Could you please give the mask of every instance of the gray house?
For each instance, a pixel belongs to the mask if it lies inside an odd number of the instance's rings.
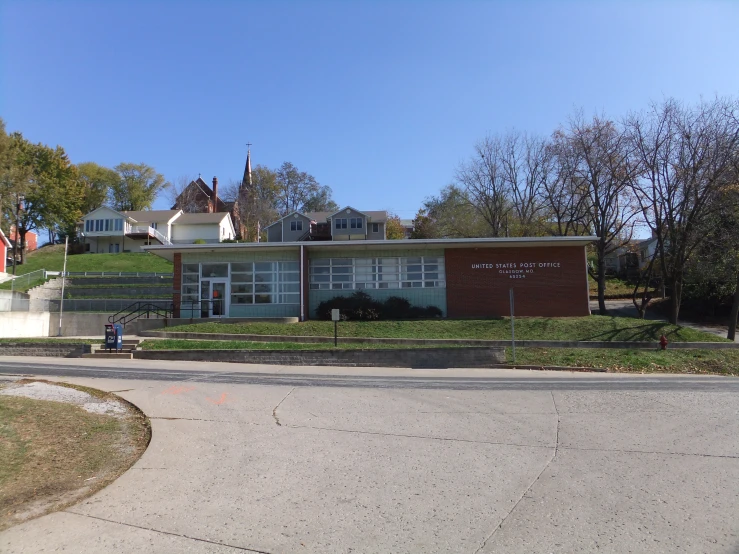
[[[361,211],[348,206],[336,212],[293,212],[266,227],[267,237],[268,242],[330,241],[369,240],[386,240],[386,224],[388,215],[386,211]]]

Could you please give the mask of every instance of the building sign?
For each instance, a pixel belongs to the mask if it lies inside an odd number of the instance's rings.
[[[506,275],[511,279],[525,279],[527,274],[533,274],[539,269],[559,269],[561,266],[560,262],[535,262],[514,262],[492,263],[471,263],[471,269],[476,270],[494,270],[497,274]]]

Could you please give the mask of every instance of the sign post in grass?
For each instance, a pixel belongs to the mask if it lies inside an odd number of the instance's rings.
[[[512,348],[512,353],[513,363],[515,364],[516,360],[515,345],[515,333],[514,310],[514,289],[510,288],[509,294],[510,300],[510,308],[511,326]]]
[[[340,310],[338,309],[332,309],[332,320],[334,323],[334,346],[337,347],[337,328],[338,322],[340,318]]]

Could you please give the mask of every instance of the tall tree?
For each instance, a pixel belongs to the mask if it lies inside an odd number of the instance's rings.
[[[489,136],[475,145],[475,153],[469,161],[461,165],[457,172],[456,177],[470,204],[480,215],[487,224],[489,236],[496,237],[507,236],[510,214],[512,209],[510,184],[507,180],[503,166],[504,146],[502,139],[496,136]]]
[[[284,162],[276,172],[276,180],[279,192],[278,197],[278,209],[281,216],[285,216],[294,211],[301,210],[305,203],[319,192],[320,186],[314,177],[306,172],[302,172],[290,162]]]
[[[321,212],[325,211],[334,212],[338,211],[340,207],[336,202],[332,200],[332,189],[327,186],[321,186],[318,191],[309,196],[303,204],[300,211],[307,212]]]
[[[475,207],[465,191],[452,183],[441,190],[438,196],[427,198],[424,203],[422,209],[428,219],[425,223],[428,231],[433,232],[436,236],[430,238],[463,238],[486,237],[491,236],[491,230],[487,222]]]
[[[252,242],[257,242],[258,233],[268,225],[278,219],[279,189],[276,172],[264,166],[258,165],[251,171],[251,183],[245,183],[241,181],[231,181],[224,191],[224,198],[230,201],[238,201],[238,207],[239,227],[243,226],[244,231],[241,240]]]
[[[11,164],[15,176],[13,184],[15,192],[15,200],[10,207],[10,214],[6,206],[6,218],[13,222],[17,222],[17,235],[20,241],[21,264],[25,261],[27,233],[41,228],[54,229],[65,234],[74,235],[77,222],[82,214],[80,209],[83,197],[83,186],[78,176],[76,167],[71,164],[63,149],[59,145],[54,149],[42,144],[31,144],[19,133],[12,133],[11,138]]]
[[[331,198],[332,191],[329,187],[320,185],[314,177],[306,172],[302,172],[290,162],[284,162],[276,172],[276,182],[279,190],[277,207],[280,215],[284,216],[295,211],[326,211],[339,210],[338,206]]]
[[[564,177],[572,182],[567,189],[577,191],[584,196],[587,208],[584,212],[584,222],[589,231],[598,237],[595,248],[597,256],[596,269],[591,272],[598,284],[598,299],[600,315],[605,315],[606,257],[631,240],[634,225],[640,210],[633,193],[633,186],[640,169],[639,160],[627,135],[612,122],[595,116],[591,121],[585,121],[580,115],[571,120],[568,129],[558,135],[559,144],[556,149],[566,158],[563,162],[570,172]]]
[[[508,184],[513,212],[508,231],[511,236],[539,236],[544,233],[548,227],[548,216],[545,198],[546,185],[552,180],[555,173],[549,143],[545,139],[519,132],[510,132],[501,139],[502,154],[500,158],[504,177]]]
[[[104,205],[111,191],[117,184],[120,178],[117,172],[93,162],[85,162],[77,165],[79,177],[84,186],[84,200],[81,207],[83,214],[88,213]]]
[[[110,201],[113,208],[119,211],[136,211],[150,209],[158,194],[171,185],[162,175],[156,172],[154,168],[144,164],[121,163],[114,168],[120,177],[111,188]]]
[[[648,112],[629,116],[628,128],[643,169],[634,188],[645,219],[656,239],[660,269],[670,291],[670,306],[669,321],[676,325],[680,310],[686,267],[691,258],[704,243],[706,237],[699,229],[699,223],[709,217],[717,208],[716,198],[725,187],[729,186],[739,150],[739,103],[734,99],[715,98],[711,101],[703,101],[693,107],[687,107],[672,99],[651,106]]]

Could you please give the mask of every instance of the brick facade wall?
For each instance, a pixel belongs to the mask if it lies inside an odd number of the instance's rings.
[[[509,289],[514,288],[515,301],[514,314],[518,316],[536,316],[549,317],[590,315],[585,251],[583,246],[561,246],[554,247],[475,248],[445,249],[445,256],[448,317],[477,317],[506,316],[510,314]]]
[[[174,303],[173,312],[173,318],[180,318],[181,289],[182,285],[182,257],[181,253],[175,253],[173,259],[173,305]]]

